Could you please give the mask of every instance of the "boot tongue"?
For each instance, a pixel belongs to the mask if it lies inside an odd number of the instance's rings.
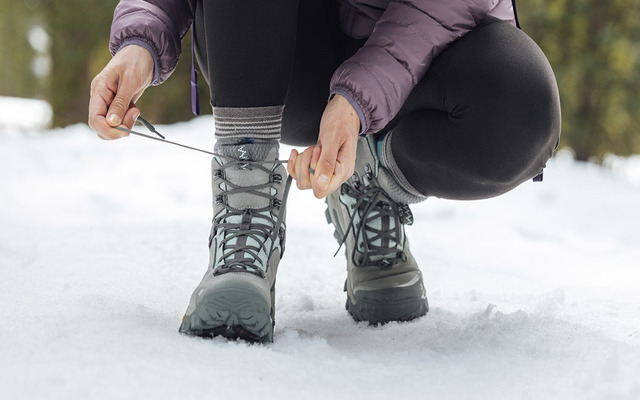
[[[224,173],[226,180],[240,187],[249,187],[264,184],[270,181],[269,177],[270,173],[249,162],[254,161],[276,160],[278,156],[278,151],[277,142],[275,146],[271,143],[246,143],[244,144],[230,144],[216,145],[215,152],[236,160],[245,161],[249,161],[246,163],[239,162],[232,166],[225,168]],[[270,206],[270,198],[261,196],[248,192],[240,191],[240,192],[229,194],[227,196],[228,205],[237,209],[258,209]],[[269,195],[269,187],[255,190]],[[270,170],[272,170],[273,165],[268,163],[260,164]],[[219,164],[227,164],[233,161],[223,158]],[[230,185],[226,190],[235,190]]]

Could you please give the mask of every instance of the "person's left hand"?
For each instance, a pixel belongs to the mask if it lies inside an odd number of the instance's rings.
[[[318,143],[306,149],[302,153],[292,150],[287,166],[288,171],[295,181],[299,189],[312,189],[314,194],[318,198],[322,198],[330,194],[351,177],[354,171],[358,135],[360,128],[360,120],[355,110],[348,100],[342,96],[336,94],[328,103],[324,111],[320,124]]]

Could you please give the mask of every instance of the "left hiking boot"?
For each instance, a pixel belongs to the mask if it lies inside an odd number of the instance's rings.
[[[346,308],[356,321],[367,321],[371,324],[381,324],[393,321],[408,321],[427,314],[428,304],[421,272],[409,248],[403,225],[413,223],[413,217],[407,204],[393,201],[388,193],[388,180],[393,178],[379,163],[374,135],[359,138],[354,175],[336,191],[327,197],[326,218],[335,228],[334,235],[340,244],[344,244],[347,261],[347,278],[345,284],[347,295]]]
[[[278,160],[278,143],[248,143],[216,146],[216,154],[212,161],[212,183],[214,199],[214,219],[209,241],[210,255],[209,266],[201,282],[194,291],[179,330],[182,333],[204,337],[222,336],[233,339],[238,338],[254,342],[273,342],[273,330],[275,322],[275,282],[278,265],[284,251],[285,237],[285,210],[286,196],[290,181],[285,182],[286,171]]]

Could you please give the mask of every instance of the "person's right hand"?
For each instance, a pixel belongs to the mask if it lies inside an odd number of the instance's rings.
[[[135,107],[135,103],[152,81],[154,72],[154,63],[151,54],[143,47],[135,45],[130,45],[121,49],[92,81],[89,108],[89,126],[96,131],[99,137],[106,140],[118,139],[129,134],[113,128],[121,125],[131,129],[140,113],[139,109]]]
[[[287,167],[289,174],[295,179],[298,189],[312,189],[316,198],[322,198],[332,193],[353,174],[357,150],[357,144],[360,127],[360,120],[356,111],[347,99],[337,93],[328,103],[322,116],[319,129],[318,143],[306,149],[301,153],[293,148]]]

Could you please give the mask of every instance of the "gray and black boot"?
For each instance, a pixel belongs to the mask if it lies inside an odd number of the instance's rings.
[[[208,268],[200,284],[194,291],[179,331],[186,334],[206,337],[221,336],[259,342],[269,342],[273,341],[275,285],[277,267],[284,251],[285,237],[285,206],[289,180],[285,184],[286,170],[278,160],[278,144],[274,141],[228,145],[216,144],[216,154],[212,161],[212,182],[214,202],[214,212],[213,225],[209,241],[210,259]]]
[[[334,224],[336,237],[340,243],[346,245],[347,277],[344,288],[347,293],[346,309],[356,321],[367,321],[373,325],[395,321],[407,321],[425,315],[428,310],[428,303],[421,273],[409,249],[409,242],[405,235],[404,225],[412,223],[412,215],[408,205],[393,200],[389,194],[391,187],[398,188],[390,173],[380,165],[376,150],[376,141],[372,134],[359,138],[354,175],[326,200],[328,207],[326,214],[328,222]]]

